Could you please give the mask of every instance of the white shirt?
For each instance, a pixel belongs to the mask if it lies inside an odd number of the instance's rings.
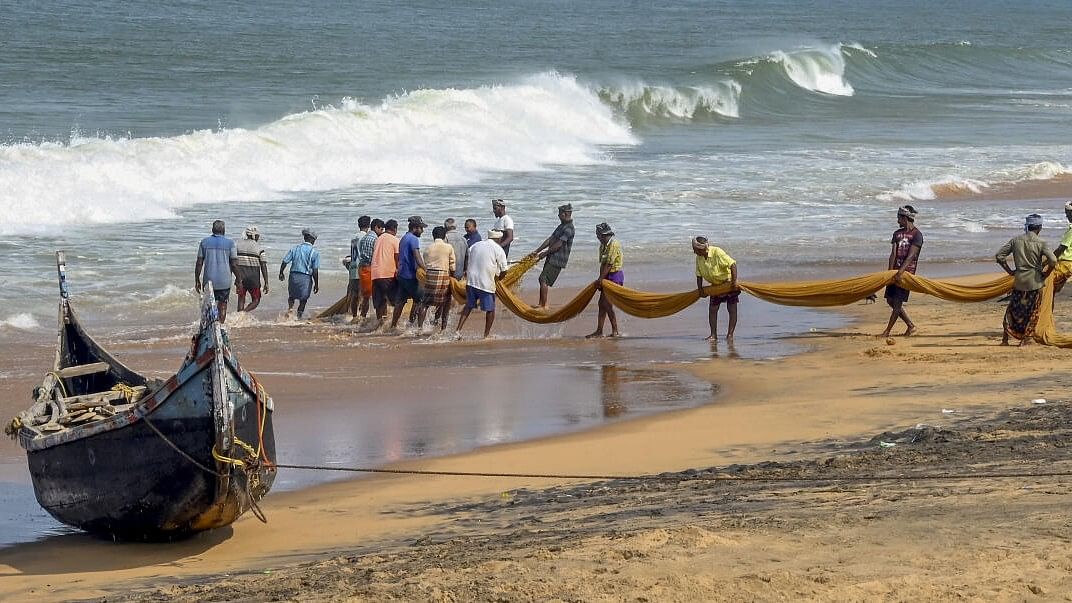
[[[476,289],[494,294],[496,288],[495,277],[508,268],[507,256],[496,240],[486,239],[474,244],[468,251],[468,271],[467,284]]]
[[[494,230],[498,230],[504,232],[509,229],[510,230],[514,229],[514,223],[512,219],[509,215],[504,214],[503,216],[497,218],[495,223],[493,227]]]

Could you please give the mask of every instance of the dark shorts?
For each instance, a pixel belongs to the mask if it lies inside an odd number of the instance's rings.
[[[475,309],[479,309],[487,312],[491,312],[495,311],[495,294],[484,291],[467,285],[466,294],[466,301],[465,308],[470,310]]]
[[[732,292],[721,295],[714,296],[710,296],[710,306],[716,306],[724,302],[728,305],[736,305],[739,303],[740,289]]]
[[[289,296],[289,300],[296,300],[303,301],[308,300],[311,295],[312,289],[312,276],[308,274],[291,272],[289,276],[288,290]]]
[[[376,308],[384,308],[389,301],[393,301],[396,295],[397,286],[397,282],[395,278],[381,278],[373,280],[373,302]]]
[[[397,291],[394,306],[402,306],[406,301],[411,299],[416,303],[422,302],[424,296],[417,279],[397,278]]]
[[[255,277],[248,275],[244,275],[236,283],[236,291],[239,296],[244,296],[247,292],[253,300],[260,299],[262,292],[262,284],[259,272]]]
[[[227,303],[229,298],[230,288],[224,289],[213,289],[214,297],[215,301],[219,303]]]
[[[361,289],[361,283],[359,278],[353,278],[348,280],[347,295],[349,297],[359,297]]]
[[[908,301],[910,294],[910,290],[891,284],[886,286],[884,297],[889,303],[903,303]]]
[[[624,272],[620,270],[611,272],[606,275],[605,280],[608,280],[620,286],[624,286]]]
[[[546,262],[545,263],[543,269],[539,277],[539,282],[548,286],[553,287],[563,268],[561,267],[553,266]]]

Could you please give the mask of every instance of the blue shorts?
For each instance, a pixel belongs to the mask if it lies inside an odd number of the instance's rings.
[[[288,285],[289,301],[297,300],[302,301],[308,300],[312,291],[312,275],[302,273],[290,272]]]
[[[495,311],[495,294],[484,291],[467,285],[466,292],[466,301],[465,308],[471,310],[475,308],[487,312],[491,312]]]

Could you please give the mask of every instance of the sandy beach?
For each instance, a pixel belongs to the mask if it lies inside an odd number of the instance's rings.
[[[829,478],[1069,469],[1064,447],[1072,423],[1062,351],[1035,345],[1023,349],[998,347],[1001,304],[956,305],[916,296],[910,305],[921,334],[889,344],[874,337],[887,316],[883,305],[856,305],[844,310],[854,320],[842,328],[816,330],[797,339],[807,352],[774,359],[732,357],[724,342],[711,348],[707,358],[658,365],[708,386],[704,405],[612,422],[585,431],[392,464],[396,468],[617,476],[659,475],[652,481],[467,477],[375,476],[271,494],[263,503],[267,526],[248,515],[231,527],[174,544],[116,544],[73,533],[0,549],[0,595],[4,598],[204,601],[209,600],[744,600],[904,598],[1013,600],[1060,597],[1072,587],[1072,560],[1063,546],[1072,534],[1060,506],[1069,493],[1068,477],[838,482]],[[586,342],[571,335],[588,324],[581,318],[562,338],[533,346],[531,341],[461,342],[508,359],[522,350],[532,364],[599,355],[623,364],[651,362],[649,339]],[[347,382],[273,374],[269,351],[252,348],[243,361],[262,369],[277,401],[315,405]],[[340,332],[311,326],[294,345],[304,345],[312,368],[340,362]],[[407,343],[380,353],[415,355],[420,366],[435,365],[458,348]],[[704,476],[807,477],[803,482],[705,482]],[[627,382],[616,393],[625,399],[632,388]]]

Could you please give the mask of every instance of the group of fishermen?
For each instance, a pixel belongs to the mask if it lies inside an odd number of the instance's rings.
[[[452,299],[451,278],[466,282],[466,301],[459,315],[457,330],[461,330],[474,309],[485,312],[484,336],[489,337],[495,320],[495,284],[507,271],[511,245],[515,242],[515,227],[503,199],[492,199],[493,226],[482,236],[473,217],[464,221],[464,232],[458,231],[453,217],[432,229],[432,242],[422,253],[420,240],[428,224],[419,216],[408,217],[406,233],[398,237],[398,221],[361,216],[344,265],[349,271],[347,307],[354,323],[361,323],[370,331],[386,323],[388,304],[393,306],[390,328],[396,329],[406,302],[412,302],[409,320],[421,329],[430,308],[441,331],[446,329]],[[1024,233],[1008,241],[994,256],[997,262],[1015,281],[1004,318],[1003,346],[1013,337],[1024,345],[1031,340],[1039,306],[1039,293],[1049,272],[1059,268],[1072,274],[1072,200],[1064,206],[1070,225],[1054,253],[1039,236],[1044,218],[1035,213],[1025,219]],[[195,269],[195,287],[200,293],[204,283],[212,282],[221,320],[225,320],[230,287],[216,288],[215,283],[230,283],[233,274],[239,312],[254,310],[269,289],[266,256],[256,226],[246,227],[244,238],[236,241],[226,238],[224,221],[216,220],[211,235],[200,242]],[[898,319],[906,324],[905,337],[918,331],[904,307],[911,293],[901,285],[904,272],[915,274],[924,238],[915,223],[919,212],[909,204],[897,209],[898,229],[892,234],[888,269],[897,271],[884,293],[891,312],[883,337],[889,337]],[[728,294],[709,296],[709,339],[717,339],[718,308],[725,302],[728,312],[727,341],[733,341],[740,293],[736,260],[701,236],[692,240],[698,294],[705,298],[705,284],[730,285]],[[317,234],[308,228],[302,230],[303,241],[289,250],[280,263],[278,280],[287,280],[286,269],[289,264],[288,315],[303,316],[309,296],[319,292],[320,252],[314,248]],[[571,204],[558,206],[559,225],[528,257],[545,260],[539,279],[539,309],[547,309],[549,292],[568,262],[575,234]],[[600,245],[597,289],[606,281],[624,285],[624,254],[611,226],[605,222],[594,227]],[[603,337],[606,322],[610,320],[610,337],[621,336],[613,305],[601,291],[596,329],[586,337]],[[375,323],[366,324],[370,307],[375,310]],[[418,280],[418,269],[426,272],[423,281]],[[1011,255],[1015,267],[1007,265]]]
[[[1066,277],[1072,274],[1072,200],[1064,205],[1065,216],[1069,224],[1056,250],[1051,251],[1047,243],[1040,236],[1044,220],[1040,214],[1032,213],[1025,218],[1024,233],[1011,239],[998,250],[994,257],[999,266],[1014,279],[1003,321],[1002,345],[1009,345],[1010,337],[1019,340],[1021,346],[1030,344],[1037,321],[1041,299],[1040,293],[1050,272],[1057,270]],[[888,338],[897,321],[902,320],[906,326],[905,336],[915,335],[917,328],[903,307],[909,296],[909,290],[901,286],[903,272],[915,274],[918,259],[923,243],[923,236],[915,224],[918,213],[912,205],[904,205],[897,210],[898,229],[893,233],[891,241],[892,246],[888,262],[888,269],[897,271],[893,278],[894,282],[886,287],[885,298],[891,309],[891,315],[882,336]],[[1059,292],[1064,283],[1063,279],[1054,292]],[[1010,256],[1013,260],[1013,268],[1007,263]]]

